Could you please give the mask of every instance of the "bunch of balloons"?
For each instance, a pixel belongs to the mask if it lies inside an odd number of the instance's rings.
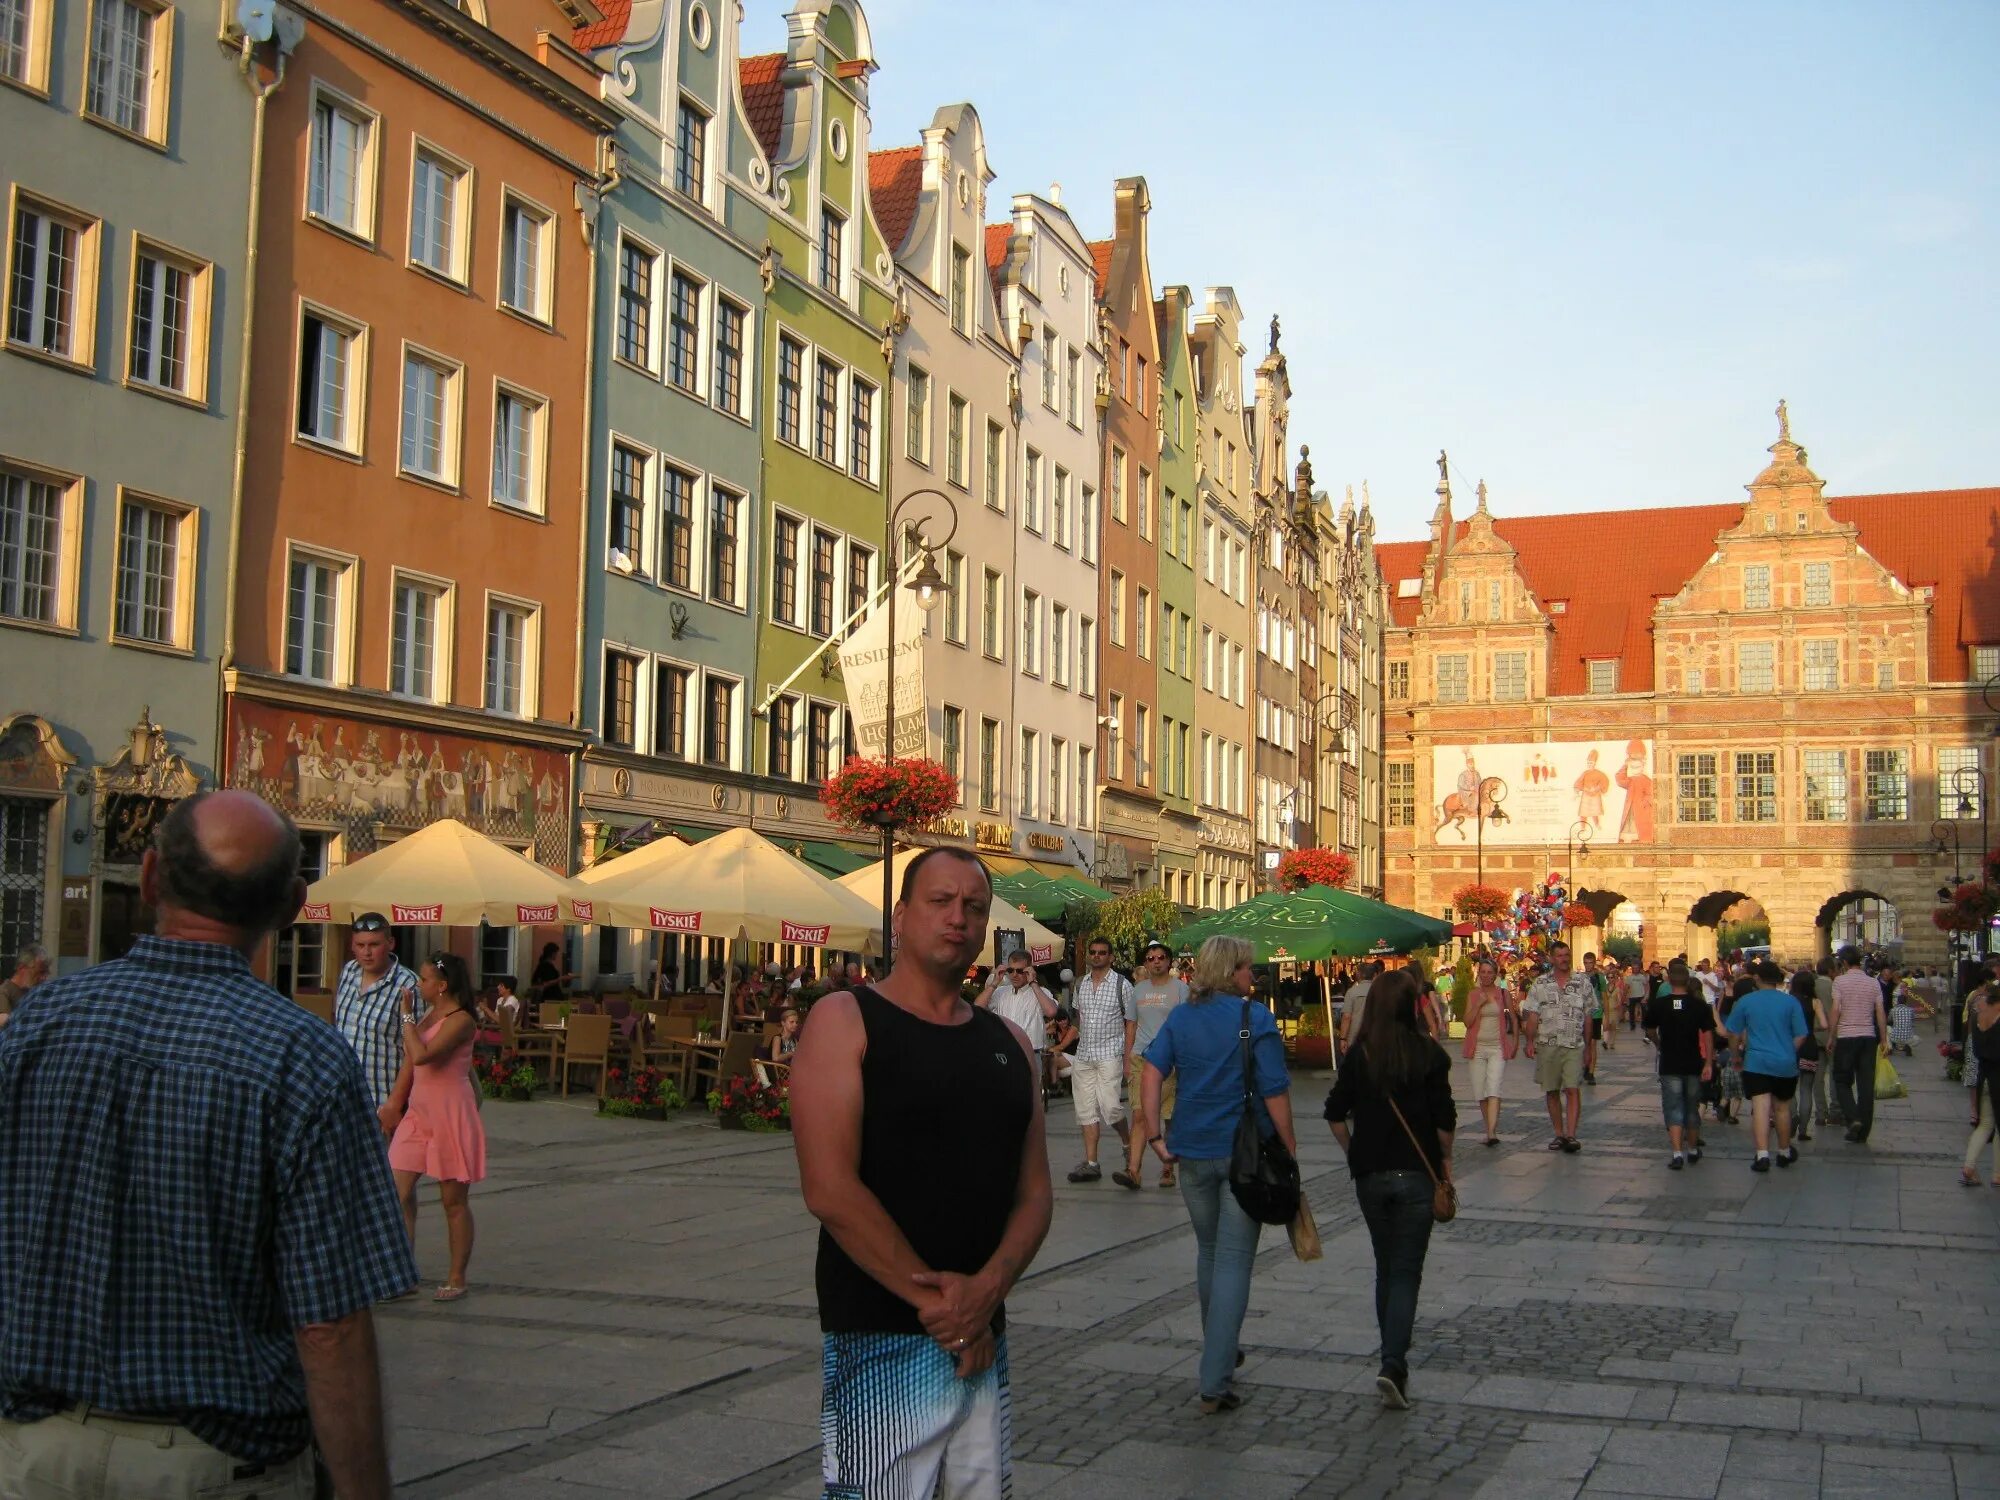
[[[1560,873],[1551,871],[1540,885],[1515,890],[1512,909],[1494,924],[1488,935],[1489,946],[1504,957],[1529,962],[1538,961],[1545,955],[1550,944],[1560,939],[1563,931],[1562,913],[1569,899]]]

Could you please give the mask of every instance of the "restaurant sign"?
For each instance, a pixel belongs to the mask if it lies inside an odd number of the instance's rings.
[[[792,944],[823,946],[829,941],[830,924],[800,924],[781,918],[781,942]]]
[[[443,921],[443,904],[411,905],[391,903],[391,921],[397,925],[440,925]]]
[[[1061,852],[1065,846],[1061,836],[1045,833],[1029,833],[1026,837],[1027,848],[1044,852]]]
[[[1012,852],[1014,833],[1013,826],[991,822],[981,822],[974,825],[974,840],[976,848],[997,852]]]
[[[653,930],[688,933],[698,933],[701,929],[700,913],[665,910],[658,908],[649,908],[650,925]]]

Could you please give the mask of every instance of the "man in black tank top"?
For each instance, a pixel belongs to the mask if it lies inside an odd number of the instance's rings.
[[[790,1087],[794,1138],[806,1206],[821,1221],[816,1276],[823,1334],[823,1466],[826,1500],[998,1500],[1010,1490],[1009,1399],[1003,1298],[1035,1255],[1049,1226],[1052,1200],[1035,1052],[1018,1026],[961,999],[960,980],[985,947],[992,890],[985,868],[967,851],[937,847],[908,862],[893,919],[899,949],[894,969],[881,984],[828,995],[814,1005],[794,1056]]]

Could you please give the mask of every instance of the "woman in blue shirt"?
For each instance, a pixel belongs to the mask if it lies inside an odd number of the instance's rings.
[[[1241,1030],[1249,1029],[1255,1102],[1264,1134],[1275,1132],[1291,1153],[1297,1154],[1282,1041],[1269,1009],[1244,999],[1253,992],[1252,946],[1242,939],[1218,935],[1205,942],[1196,958],[1191,999],[1173,1009],[1147,1051],[1142,1091],[1146,1120],[1158,1120],[1164,1078],[1175,1076],[1178,1101],[1165,1138],[1154,1134],[1147,1143],[1165,1164],[1179,1163],[1178,1183],[1197,1238],[1197,1280],[1205,1335],[1198,1379],[1202,1411],[1211,1414],[1235,1409],[1242,1401],[1232,1388],[1233,1370],[1240,1361],[1238,1345],[1261,1228],[1237,1203],[1228,1183],[1232,1145],[1244,1107]]]

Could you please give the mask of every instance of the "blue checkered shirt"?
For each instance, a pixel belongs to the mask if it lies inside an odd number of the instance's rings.
[[[391,1096],[404,1056],[400,1014],[407,1010],[421,1017],[426,1012],[419,995],[415,973],[394,960],[380,979],[366,984],[359,963],[350,959],[343,967],[336,986],[334,1024],[349,1043],[360,1062],[370,1097],[378,1108]]]
[[[242,955],[229,947],[143,936],[126,957],[37,987],[0,1032],[0,1416],[33,1422],[82,1402],[117,1412],[164,1416],[244,1462],[276,1462],[299,1452],[311,1438],[305,1383],[293,1336],[300,1326],[335,1321],[413,1287],[417,1279],[380,1132],[352,1052],[332,1029],[255,978]]]

